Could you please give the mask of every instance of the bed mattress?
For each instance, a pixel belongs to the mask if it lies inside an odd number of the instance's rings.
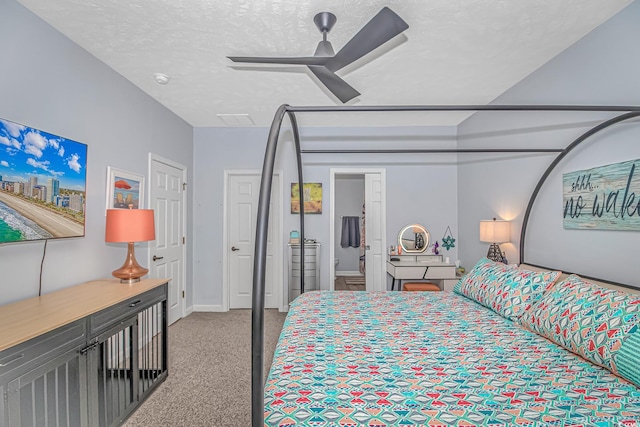
[[[284,325],[265,387],[265,426],[307,425],[312,426],[422,426],[479,425],[640,426],[640,388],[564,349],[465,297],[450,292],[343,292],[317,291],[303,294],[294,301]]]

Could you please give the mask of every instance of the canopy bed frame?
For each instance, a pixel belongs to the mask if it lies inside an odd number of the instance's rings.
[[[589,106],[567,105],[468,105],[342,106],[323,107],[317,106],[296,106],[282,105],[277,110],[269,132],[263,164],[257,219],[254,260],[252,309],[252,427],[264,426],[264,384],[263,361],[265,276],[266,266],[267,236],[269,217],[270,194],[280,129],[285,116],[290,119],[297,162],[298,188],[303,189],[302,154],[327,153],[345,154],[356,153],[408,154],[433,154],[450,153],[455,154],[484,153],[558,153],[540,178],[532,194],[524,214],[520,238],[520,263],[526,263],[525,241],[527,227],[535,200],[543,185],[556,166],[581,143],[597,133],[611,126],[640,116],[640,106]],[[351,112],[387,112],[391,113],[406,112],[495,112],[499,111],[542,112],[580,112],[617,113],[614,117],[607,119],[583,134],[565,148],[483,148],[391,149],[360,149],[302,150],[296,114],[336,112],[347,114]],[[305,239],[304,210],[301,206],[300,213],[300,232],[301,242]],[[300,271],[301,293],[304,293],[304,271]],[[613,283],[620,286],[634,289],[632,285]],[[301,258],[304,259],[304,245],[301,245]]]

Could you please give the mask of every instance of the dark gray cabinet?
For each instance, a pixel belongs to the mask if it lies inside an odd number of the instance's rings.
[[[0,426],[14,427],[23,426],[89,426],[104,427],[120,425],[131,413],[167,375],[167,280],[158,285],[69,323],[8,348],[0,352]]]
[[[0,383],[3,390],[2,417],[0,425],[7,426],[29,426],[52,425],[72,426],[83,425],[82,420],[86,415],[80,408],[80,397],[86,394],[86,384],[79,378],[86,361],[79,351],[86,345],[85,322],[77,321],[30,340],[0,353]]]

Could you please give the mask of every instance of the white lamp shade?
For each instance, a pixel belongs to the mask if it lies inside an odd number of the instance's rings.
[[[493,219],[494,220],[481,220],[480,225],[479,234],[481,242],[490,243],[505,243],[510,241],[510,221],[497,220]]]

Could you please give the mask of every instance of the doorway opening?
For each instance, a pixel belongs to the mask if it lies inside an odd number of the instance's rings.
[[[330,265],[330,290],[383,290],[386,284],[384,250],[386,246],[386,212],[385,169],[330,169],[330,176]]]
[[[335,209],[334,234],[334,256],[335,282],[334,286],[335,290],[350,290],[361,291],[365,290],[365,251],[366,241],[365,226],[366,222],[365,197],[365,174],[349,174],[345,173],[335,175],[334,198]]]

